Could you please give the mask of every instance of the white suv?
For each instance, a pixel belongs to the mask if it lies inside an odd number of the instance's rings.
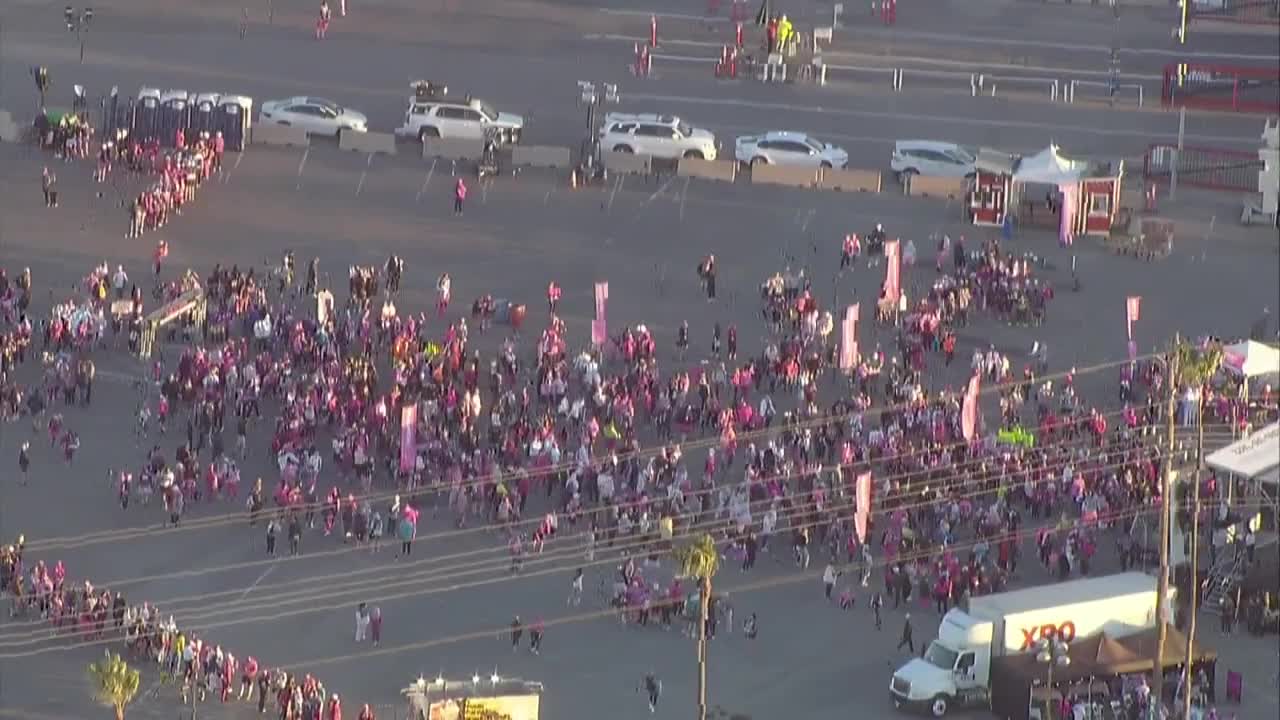
[[[704,129],[691,127],[677,117],[645,114],[608,113],[600,132],[601,147],[608,151],[638,154],[670,159],[689,158],[716,159],[718,151],[715,135]]]
[[[430,138],[455,138],[484,140],[488,131],[496,131],[501,143],[518,143],[522,133],[524,121],[522,116],[497,111],[493,106],[479,99],[468,97],[461,100],[446,99],[443,93],[428,93],[422,92],[411,97],[406,110],[403,124],[394,131],[397,136],[416,138],[421,141]]]

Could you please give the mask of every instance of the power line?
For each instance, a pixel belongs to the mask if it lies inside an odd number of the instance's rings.
[[[192,520],[176,526],[129,528],[50,538],[34,541],[27,546],[28,550],[70,549],[103,543],[206,529],[244,522],[247,514],[242,512]],[[684,451],[716,446],[720,443],[719,435],[714,435],[690,442],[670,443],[633,452],[613,454],[621,461],[632,458],[643,460],[661,453],[674,444]],[[1072,376],[1086,375],[1131,363],[1128,359],[1108,361],[1084,368],[1041,376],[1037,379],[1042,382]],[[535,479],[573,470],[577,466],[572,462],[562,462],[547,467],[524,469],[511,473],[496,473],[501,478],[513,477],[521,473]],[[816,417],[797,421],[788,427],[798,429],[818,427],[844,416],[833,414],[824,414]],[[378,502],[407,494],[411,491],[388,491],[356,496],[358,502]],[[781,429],[767,427],[759,430],[742,433],[737,436],[740,443],[768,437]],[[980,394],[998,392],[1025,385],[1025,380],[1011,380],[980,389]],[[914,406],[910,401],[865,409],[862,414],[906,409]],[[298,510],[323,510],[326,504],[323,500],[282,508]],[[474,487],[489,481],[486,477],[460,483],[460,488]],[[454,531],[460,533],[475,532],[483,528],[472,528]],[[1144,355],[1137,359],[1147,359],[1155,355]],[[453,489],[441,486],[435,490]],[[428,492],[434,488],[423,488]]]
[[[183,571],[101,583],[103,587],[117,588],[121,585],[174,577],[189,577],[266,564],[271,565],[280,560],[267,559],[200,570]],[[349,580],[353,575],[390,572],[397,574],[407,566],[400,565],[393,568],[381,566],[328,575],[317,576],[266,586],[272,589],[283,585],[296,586],[331,579]],[[504,550],[503,545],[469,550],[419,561],[411,565],[432,564],[442,561],[491,554]],[[1004,475],[1006,485],[1016,484],[1020,476],[1049,469],[1060,469],[1076,461],[1072,458],[1066,458],[1054,465],[1025,468],[1012,476]],[[983,485],[990,481],[980,478],[970,478],[949,487],[953,492],[949,499],[978,496],[991,492],[989,488],[980,488],[974,492],[963,495],[954,494],[957,488]],[[238,589],[201,594],[162,601],[168,606],[193,599],[203,601],[216,597],[244,594]],[[918,492],[909,490],[888,493],[876,500],[884,508],[900,500],[921,497]],[[925,470],[894,474],[879,477],[881,483],[907,479],[931,471]],[[1129,447],[1129,440],[1115,439],[1100,449],[1101,456],[1119,447]],[[1040,448],[1063,448],[1076,442],[1076,438],[1063,437],[1060,442]],[[936,503],[941,500],[924,501],[888,509],[910,509]],[[674,520],[700,516],[701,510],[671,515]],[[688,497],[718,492],[718,487],[689,492]],[[320,555],[366,550],[362,547],[346,547]],[[1103,466],[1088,466],[1095,471],[1124,466],[1125,461]],[[813,473],[807,469],[786,475],[782,479],[792,479]],[[749,502],[748,509],[772,503],[772,499]],[[852,503],[844,505],[833,505],[826,509],[833,512],[852,507]],[[466,567],[475,568],[474,563],[468,563]],[[687,535],[689,531],[681,528],[682,534]],[[0,630],[0,638],[4,637],[4,632]],[[308,559],[300,557],[289,560]],[[33,625],[39,621],[28,621]]]

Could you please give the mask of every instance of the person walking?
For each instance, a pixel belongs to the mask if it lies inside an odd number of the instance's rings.
[[[28,475],[30,464],[30,454],[29,456],[30,444],[27,440],[21,444],[18,460],[18,465],[20,470],[21,484],[25,486],[28,482]],[[581,574],[581,570],[579,570],[579,575]]]
[[[464,204],[468,190],[467,186],[463,178],[458,178],[455,183],[454,198],[454,216],[460,216],[463,214]]]
[[[273,517],[267,524],[266,529],[266,552],[268,556],[274,558],[276,553],[276,543],[278,534],[280,529],[278,521]],[[291,537],[291,549],[294,544]]]
[[[512,650],[513,654],[518,648],[523,634],[523,626],[519,615],[515,615],[510,624],[510,637]]]
[[[370,639],[374,647],[377,647],[380,643],[383,616],[379,606],[374,606],[369,612],[369,633]]]
[[[699,277],[702,281],[708,302],[714,301],[716,297],[716,263],[714,254],[708,254],[699,265],[697,269]]]
[[[356,611],[355,626],[355,642],[360,643],[365,641],[368,635],[369,619],[369,613],[367,604],[362,602],[358,606]]]
[[[580,605],[582,599],[584,578],[583,569],[577,569],[571,582],[569,596],[568,594],[567,605],[576,607]]]
[[[883,596],[879,591],[875,592],[870,600],[870,605],[874,615],[875,628],[878,631],[882,629],[882,617],[881,613],[884,602]]]
[[[645,676],[642,682],[642,687],[647,695],[648,705],[651,714],[655,714],[660,698],[662,687],[661,680],[656,677],[652,672],[648,672]]]
[[[56,187],[56,176],[46,165],[43,169],[41,183],[45,204],[47,208],[56,208],[58,205],[58,195]]]
[[[540,619],[535,621],[530,630],[530,652],[535,655],[539,655],[544,632],[544,622]]]
[[[824,594],[826,599],[830,601],[836,584],[839,577],[840,573],[836,571],[834,565],[829,563],[825,568],[823,574]]]
[[[906,646],[913,655],[915,652],[913,637],[913,629],[910,618],[910,613],[905,614],[904,623],[900,640],[895,649],[900,649]]]

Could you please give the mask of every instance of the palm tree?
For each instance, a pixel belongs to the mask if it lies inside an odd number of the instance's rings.
[[[1192,477],[1191,526],[1189,556],[1189,615],[1186,639],[1184,717],[1190,717],[1192,697],[1194,639],[1197,631],[1197,598],[1199,589],[1198,574],[1200,495],[1201,480],[1200,473],[1203,466],[1203,444],[1204,440],[1203,417],[1203,395],[1197,406],[1196,423],[1197,431],[1196,470]],[[1177,376],[1172,379],[1176,384],[1197,387],[1201,393],[1220,368],[1223,358],[1221,344],[1213,343],[1203,348],[1197,348],[1188,343],[1180,342],[1174,347],[1177,358]]]
[[[720,557],[713,538],[710,534],[703,534],[688,546],[677,549],[674,553],[683,575],[697,579],[699,586],[699,617],[697,655],[699,672],[698,685],[698,720],[707,720],[707,629],[713,578],[719,570]]]
[[[125,707],[134,700],[140,685],[140,672],[130,667],[119,655],[107,651],[102,659],[89,665],[88,671],[94,698],[97,702],[114,710],[116,720],[123,720],[125,716]]]

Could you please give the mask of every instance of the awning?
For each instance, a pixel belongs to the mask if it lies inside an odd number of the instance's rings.
[[[1251,479],[1275,482],[1280,475],[1277,471],[1280,467],[1280,421],[1260,429],[1249,436],[1211,454],[1205,458],[1206,465],[1214,469]]]
[[[1259,342],[1248,340],[1227,346],[1223,350],[1223,365],[1226,369],[1246,377],[1255,377],[1267,375],[1280,375],[1280,350]]]
[[[1078,182],[1091,173],[1091,165],[1087,162],[1067,159],[1060,154],[1057,145],[1051,145],[1044,150],[1032,156],[1022,158],[1017,165],[1013,178],[1016,182],[1056,185],[1070,184]]]

